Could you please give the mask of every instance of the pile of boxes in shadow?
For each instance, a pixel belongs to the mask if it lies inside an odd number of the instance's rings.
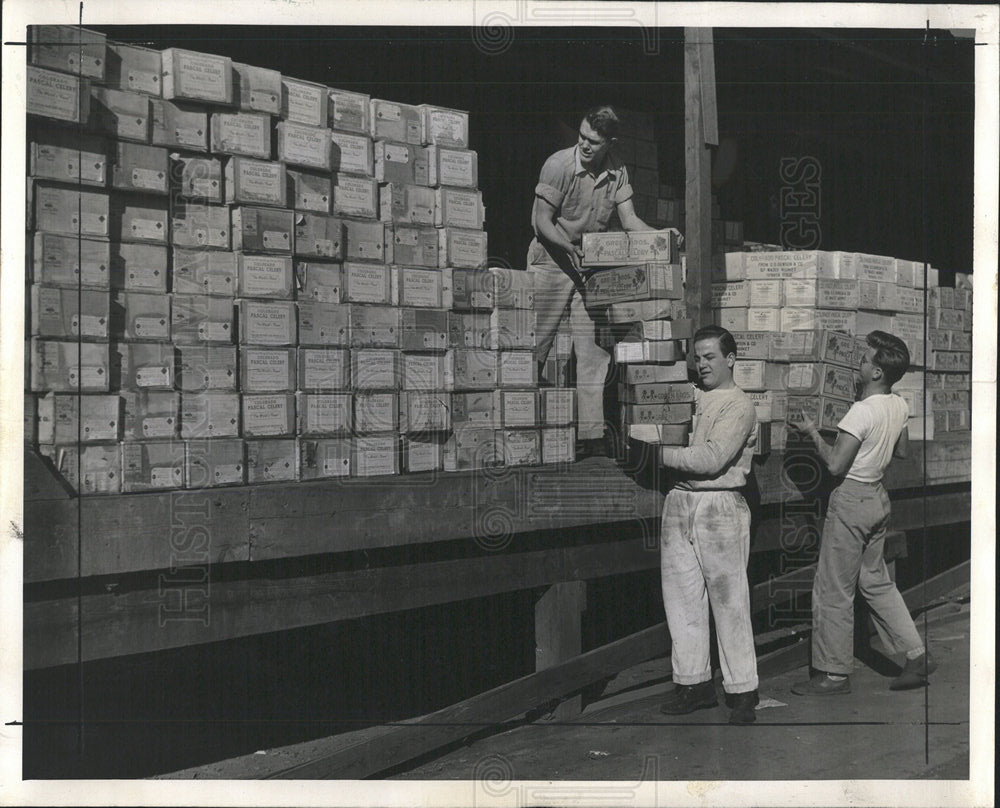
[[[618,386],[619,424],[622,437],[657,444],[684,445],[688,442],[693,410],[694,388],[689,382],[686,348],[692,335],[692,321],[685,316],[683,283],[678,246],[673,235],[667,231],[593,233],[583,235],[583,264],[587,270],[584,282],[586,306],[607,322],[601,333],[605,346],[613,355]]]
[[[869,331],[881,330],[902,338],[911,355],[911,370],[893,387],[910,405],[909,433],[912,439],[932,441],[943,433],[969,431],[971,350],[971,284],[968,274],[940,272],[917,262],[852,252],[759,250],[727,253],[723,265],[718,265],[712,289],[713,319],[733,332],[739,347],[735,381],[754,397],[760,421],[771,425],[762,434],[773,449],[785,448],[787,422],[794,423],[806,415],[821,429],[834,430],[856,396],[855,379]],[[927,351],[923,339],[927,325]]]
[[[548,401],[537,390],[531,284],[527,272],[489,269],[476,152],[469,148],[469,114],[443,107],[397,103],[290,77],[221,56],[173,48],[160,51],[109,41],[102,34],[68,26],[37,26],[30,30],[27,100],[29,149],[26,435],[80,493],[106,493],[467,468],[488,464],[572,460],[573,401],[567,390]],[[476,455],[471,443],[491,446]]]

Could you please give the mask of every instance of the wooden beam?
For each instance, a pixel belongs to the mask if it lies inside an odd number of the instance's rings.
[[[688,314],[698,327],[708,324],[712,321],[710,305],[711,291],[712,230],[711,219],[711,152],[706,140],[703,98],[703,42],[711,42],[711,28],[685,28],[684,63],[685,110],[685,227],[686,277],[685,298]]]
[[[582,649],[581,626],[581,614],[586,607],[586,581],[569,581],[555,584],[549,587],[535,605],[536,671],[547,669],[579,655]],[[562,702],[556,709],[554,718],[566,719],[579,714],[582,708],[582,700],[579,694]]]
[[[486,726],[507,721],[553,700],[575,692],[586,685],[649,659],[665,655],[669,649],[669,636],[663,623],[589,652],[554,667],[527,676],[431,714],[386,729],[382,733],[345,748],[337,748],[336,737],[328,739],[330,751],[325,753],[320,745],[316,758],[269,775],[275,779],[360,779],[369,777],[481,731]],[[919,608],[968,579],[970,567],[967,562],[903,593],[910,609]],[[791,646],[758,658],[758,675],[763,679],[807,664],[809,643],[804,639]]]
[[[575,582],[658,567],[659,553],[639,537],[627,540],[545,550],[293,577],[213,581],[210,568],[181,568],[173,575],[162,573],[154,588],[128,591],[113,588],[81,597],[79,614],[75,597],[25,602],[24,610],[26,669],[75,663],[78,631],[85,661],[185,646],[423,607],[568,582]]]

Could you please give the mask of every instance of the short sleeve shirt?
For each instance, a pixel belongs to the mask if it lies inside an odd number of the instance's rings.
[[[899,396],[892,393],[873,395],[854,403],[839,423],[837,428],[859,439],[861,445],[852,465],[845,476],[856,481],[869,483],[881,480],[884,470],[891,460],[894,447],[908,419],[908,408],[906,402]]]
[[[541,169],[539,181],[535,188],[535,195],[549,202],[558,212],[558,222],[574,244],[580,244],[583,233],[604,231],[616,206],[632,197],[633,193],[627,170],[610,151],[606,156],[601,170],[595,177],[580,165],[578,148],[574,146],[557,152],[548,158]],[[532,212],[532,222],[538,204],[536,199]]]

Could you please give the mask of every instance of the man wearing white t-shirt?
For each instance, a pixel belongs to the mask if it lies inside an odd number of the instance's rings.
[[[923,686],[936,665],[932,662],[904,601],[889,574],[882,554],[890,513],[889,498],[880,480],[892,457],[905,457],[908,443],[906,402],[890,390],[909,368],[910,354],[901,339],[877,330],[867,336],[868,347],[860,363],[861,395],[838,425],[838,435],[834,445],[827,444],[809,418],[799,427],[812,437],[821,459],[833,475],[846,475],[830,496],[813,590],[812,678],[792,686],[792,692],[801,695],[832,695],[849,693],[853,655],[855,589],[859,589],[871,608],[878,635],[888,648],[907,657],[902,672],[889,687],[898,690]]]

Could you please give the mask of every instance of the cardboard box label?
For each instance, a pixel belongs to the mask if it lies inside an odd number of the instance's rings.
[[[293,278],[292,257],[280,256],[252,255],[240,253],[238,257],[239,279],[239,294],[249,297],[278,298],[288,298],[292,297]]]
[[[442,274],[437,270],[406,267],[397,268],[399,275],[399,297],[400,305],[406,306],[436,308],[442,306]]]
[[[455,149],[433,146],[428,151],[431,166],[435,169],[430,177],[431,185],[464,187],[469,188],[476,188],[478,177],[478,162],[476,152],[471,150]]]
[[[451,267],[478,268],[485,266],[487,259],[487,234],[483,231],[467,231],[454,228],[446,228],[442,231],[445,235],[445,241],[444,262],[439,262]]]
[[[398,410],[398,399],[396,393],[359,393],[354,396],[354,420],[355,430],[360,433],[393,431],[397,428]]]
[[[234,157],[227,164],[226,171],[227,183],[231,183],[227,188],[227,200],[238,202],[284,205],[286,198],[286,176],[284,166],[279,163],[260,161]]]
[[[300,431],[304,433],[321,434],[338,434],[347,432],[351,429],[352,417],[352,395],[345,393],[343,394],[302,394],[299,399]]]
[[[265,303],[242,299],[239,303],[240,327],[240,342],[263,345],[294,345],[296,340],[295,331],[295,312],[292,303]]]
[[[333,190],[333,204],[335,213],[345,215],[352,215],[375,218],[377,212],[377,185],[374,179],[342,175],[338,175]]]
[[[484,209],[480,191],[469,191],[453,188],[440,188],[436,190],[434,225],[438,226],[474,229],[482,229],[484,221]]]
[[[352,380],[354,389],[395,389],[399,387],[399,352],[393,349],[362,348],[352,351]]]
[[[333,131],[329,136],[332,143],[332,168],[334,172],[361,174],[370,176],[373,172],[373,164],[372,143],[369,137],[362,135],[354,135]]]
[[[324,127],[314,127],[284,121],[278,124],[278,134],[279,158],[289,162],[330,171],[331,167],[331,149],[330,130]]]
[[[467,112],[437,107],[422,104],[421,109],[423,129],[423,142],[438,145],[450,146],[458,148],[468,148],[469,142],[468,134],[469,116]]]
[[[88,81],[79,77],[55,72],[28,65],[27,70],[26,112],[30,115],[36,115],[70,122],[81,123],[86,122],[89,110],[90,91]]]
[[[241,388],[248,392],[270,392],[295,390],[295,366],[293,350],[244,348],[241,352]]]
[[[328,125],[335,129],[368,134],[369,128],[368,116],[369,112],[370,95],[329,88],[328,93]]]
[[[381,304],[390,306],[393,302],[392,297],[391,268],[387,266],[352,262],[344,262],[342,269],[343,282],[342,289],[342,302]]]
[[[284,116],[287,120],[299,122],[315,126],[327,126],[327,115],[328,89],[322,86],[290,79],[282,79],[283,98],[282,109]]]
[[[583,238],[584,264],[590,266],[612,266],[641,263],[673,263],[677,261],[677,254],[674,236],[666,231],[636,231],[624,232],[586,233]]]
[[[232,63],[229,58],[173,48],[169,48],[162,52],[163,68],[163,89],[164,97],[184,97],[226,104],[232,102]]]
[[[349,386],[349,374],[348,355],[346,350],[339,350],[299,348],[300,361],[300,376],[299,383],[303,389],[311,390],[331,390],[344,389]]]
[[[262,436],[277,436],[291,434],[294,430],[294,397],[287,394],[264,395],[246,394],[242,396],[243,414],[243,431],[245,435]]]

